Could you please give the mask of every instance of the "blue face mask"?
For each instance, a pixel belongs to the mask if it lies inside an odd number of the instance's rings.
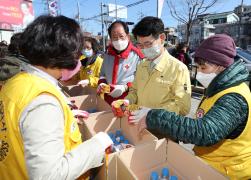
[[[91,49],[92,50],[84,49],[82,52],[84,56],[89,57],[91,57],[93,54],[93,50]]]

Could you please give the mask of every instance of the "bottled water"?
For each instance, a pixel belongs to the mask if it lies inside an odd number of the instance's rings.
[[[151,173],[150,180],[159,180],[158,173],[155,171],[154,171]]]
[[[158,172],[154,171],[151,173],[150,180],[178,180],[177,176],[170,176],[169,169],[165,167],[164,167],[161,172],[161,176],[158,175]]]
[[[167,168],[163,168],[161,174],[161,180],[168,180],[169,174],[169,169]]]
[[[125,138],[122,134],[120,130],[118,130],[114,133],[116,134],[110,133],[108,133],[109,136],[113,142],[113,145],[110,147],[109,148],[107,151],[107,152],[111,153],[120,151],[127,148],[133,147],[134,146],[128,143],[130,142],[126,139]]]
[[[170,175],[169,180],[178,180],[177,176],[171,176]]]

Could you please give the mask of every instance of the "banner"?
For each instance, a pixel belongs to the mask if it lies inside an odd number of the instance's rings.
[[[17,0],[1,0],[0,3],[0,29],[14,30],[15,32],[20,31],[25,28],[28,24],[34,20],[34,15],[33,11],[32,2],[31,1]]]
[[[48,0],[48,5],[49,13],[50,15],[55,17],[56,16],[59,14],[58,11],[58,0]]]
[[[158,8],[157,17],[160,18],[161,18],[162,11],[164,2],[164,0],[157,0],[157,10]]]

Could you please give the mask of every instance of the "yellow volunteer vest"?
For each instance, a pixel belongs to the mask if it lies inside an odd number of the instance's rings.
[[[89,81],[89,85],[94,88],[96,88],[98,84],[99,76],[101,69],[103,61],[103,59],[101,57],[97,56],[96,61],[92,64],[85,67],[82,66],[80,70],[80,78],[81,80],[88,79]]]
[[[207,162],[222,173],[228,176],[232,179],[251,179],[251,95],[250,91],[248,87],[245,83],[239,85],[225,90],[220,92],[212,97],[205,99],[202,103],[197,111],[197,118],[203,117],[210,109],[219,98],[226,94],[231,93],[237,93],[243,96],[246,100],[248,104],[249,109],[249,113],[248,118],[245,129],[243,131],[237,138],[233,139],[225,139],[212,146],[207,147],[203,147],[195,146],[194,150],[195,154]]]
[[[56,87],[55,87],[47,81],[37,76],[26,73],[19,73],[7,82],[3,87],[0,93],[0,148],[0,179],[5,180],[24,179],[28,179],[27,170],[25,164],[23,143],[19,128],[19,121],[21,114],[25,108],[33,99],[39,95],[44,93],[49,94],[56,97],[60,103],[64,112],[65,122],[64,131],[64,135],[65,153],[66,153],[81,143],[81,135],[79,131],[77,123],[73,115],[64,98]]]

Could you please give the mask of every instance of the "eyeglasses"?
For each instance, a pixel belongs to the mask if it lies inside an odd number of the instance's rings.
[[[152,46],[154,42],[155,41],[158,39],[153,39],[155,40],[145,42],[143,43],[136,43],[136,46],[141,49],[148,48],[152,47]]]

